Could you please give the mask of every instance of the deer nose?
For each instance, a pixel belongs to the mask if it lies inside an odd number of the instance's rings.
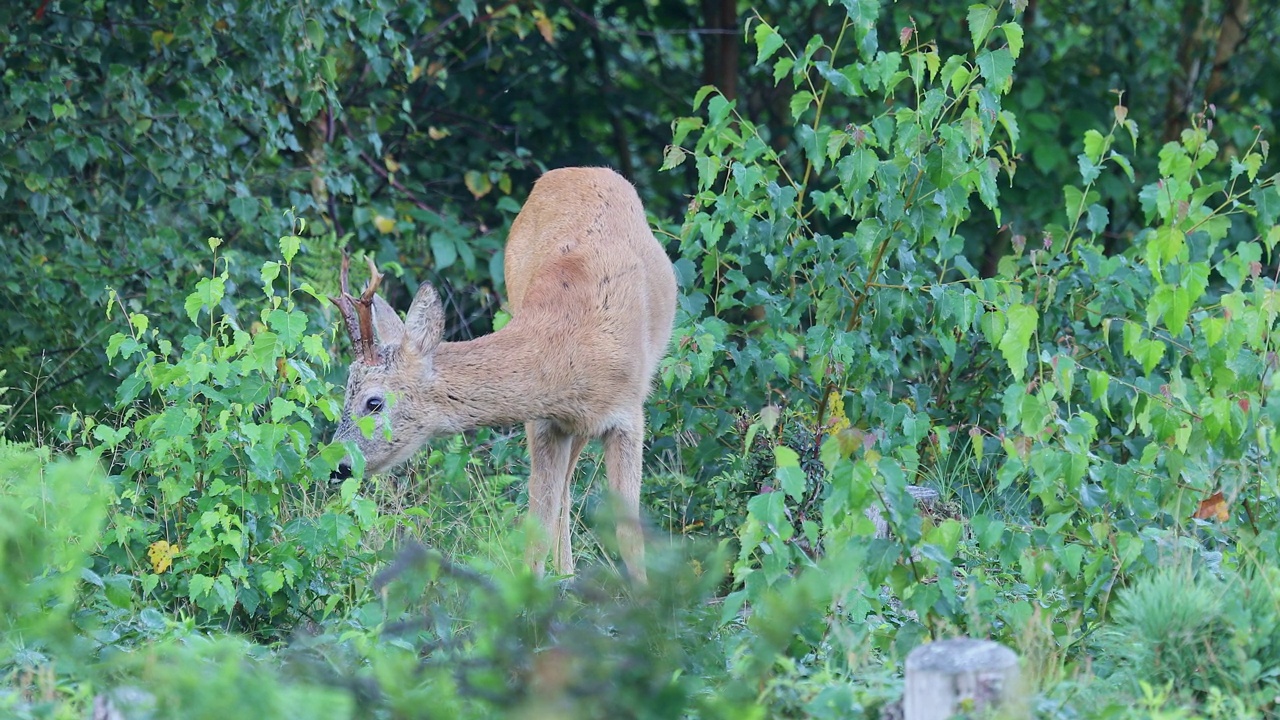
[[[339,463],[336,469],[331,472],[331,480],[344,480],[350,478],[352,474],[352,468],[350,462],[344,460]]]

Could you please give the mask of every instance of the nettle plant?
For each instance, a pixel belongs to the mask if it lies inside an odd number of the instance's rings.
[[[317,372],[329,363],[327,333],[313,331],[296,297],[319,297],[309,283],[296,284],[291,265],[303,242],[297,235],[280,238],[281,261],[262,264],[260,313],[247,325],[238,319],[225,256],[216,255],[220,240],[210,239],[216,273],[199,281],[185,302],[186,317],[199,329],[175,343],[159,334],[143,312],[127,312],[128,329],[111,337],[106,353],[134,366],[120,384],[117,400],[120,421],[110,426],[84,417],[81,436],[111,469],[116,494],[100,562],[112,570],[134,578],[146,601],[184,608],[207,620],[235,621],[250,629],[263,620],[286,620],[333,611],[357,592],[353,578],[364,578],[368,556],[361,544],[362,535],[380,521],[375,502],[361,495],[358,480],[347,480],[337,492],[329,492],[329,476],[347,450],[340,446],[317,446],[319,431],[341,411],[332,386]]]
[[[796,569],[851,549],[862,558],[845,566],[836,605],[887,583],[920,618],[963,615],[952,565],[962,530],[956,521],[925,526],[905,493],[926,452],[947,455],[956,439],[956,419],[976,420],[993,375],[980,368],[964,375],[958,369],[977,365],[968,337],[987,308],[974,286],[979,274],[965,258],[962,228],[978,208],[999,220],[997,179],[1011,168],[1019,133],[1016,119],[1000,105],[1022,46],[1022,29],[1014,22],[1001,22],[999,8],[974,4],[967,13],[973,52],[945,57],[910,26],[900,29],[891,48],[882,48],[876,29],[881,4],[867,0],[846,0],[846,19],[834,43],[816,35],[801,47],[792,45],[762,18],[755,18],[756,64],[768,66],[789,97],[794,137],[772,137],[741,114],[735,103],[707,89],[697,95],[695,109],[706,103],[706,115],[676,120],[666,165],[695,162],[699,184],[681,236],[682,319],[661,379],[678,394],[679,424],[704,432],[706,457],[722,451],[713,445],[735,419],[730,408],[788,404],[815,407],[814,426],[834,437],[823,447],[826,479],[802,472],[795,454],[779,447],[775,484],[749,501],[734,573],[741,588],[728,609],[789,581]],[[873,525],[862,512],[879,498],[892,500],[895,539],[872,539]],[[828,407],[845,408],[848,417],[828,418]]]

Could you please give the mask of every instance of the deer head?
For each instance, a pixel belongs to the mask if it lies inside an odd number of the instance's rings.
[[[358,298],[349,292],[349,258],[344,256],[340,277],[341,294],[331,300],[339,309],[351,339],[354,358],[350,365],[343,414],[334,437],[334,441],[351,441],[359,448],[366,461],[366,472],[371,474],[385,471],[406,460],[427,440],[446,429],[433,420],[430,405],[422,399],[433,373],[433,357],[443,335],[443,310],[435,290],[427,283],[421,285],[404,322],[376,291],[382,277],[371,258],[369,262],[370,280]],[[344,478],[351,474],[351,460],[349,456],[341,462],[334,476]]]

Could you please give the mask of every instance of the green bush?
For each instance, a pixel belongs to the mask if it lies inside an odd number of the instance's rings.
[[[1023,33],[991,8],[975,5],[967,12],[972,54],[941,57],[933,43],[904,30],[895,49],[881,49],[874,30],[879,4],[849,2],[849,17],[835,42],[816,36],[799,50],[763,21],[753,28],[758,60],[790,94],[795,152],[779,152],[771,132],[743,118],[732,101],[705,91],[694,102],[704,115],[676,120],[667,165],[694,164],[700,183],[682,232],[678,269],[685,289],[673,355],[662,365],[674,425],[692,429],[694,462],[731,476],[743,447],[723,448],[739,407],[804,416],[821,444],[819,473],[784,445],[775,448],[772,476],[746,504],[725,620],[745,609],[774,631],[794,633],[788,654],[811,672],[830,667],[826,653],[898,657],[926,637],[964,633],[1039,644],[1047,677],[1078,656],[1081,640],[1107,624],[1113,592],[1166,562],[1166,547],[1183,543],[1197,549],[1195,564],[1274,569],[1280,410],[1276,365],[1280,294],[1273,276],[1280,204],[1277,178],[1260,174],[1269,148],[1263,140],[1224,152],[1210,136],[1211,118],[1201,117],[1159,150],[1158,177],[1140,181],[1122,147],[1137,146],[1138,127],[1117,104],[1109,132],[1088,131],[1077,159],[1081,182],[1063,189],[1058,221],[1033,240],[1014,238],[1013,251],[985,276],[962,254],[972,204],[1000,218],[997,181],[1017,182],[1018,120],[1003,105]],[[1128,184],[1147,221],[1118,253],[1107,244],[1109,215],[1094,187],[1105,177],[1111,189]],[[962,488],[970,517],[922,516],[906,487],[944,477]],[[867,118],[850,114],[841,98],[881,99],[883,110]],[[778,597],[827,609],[808,619],[778,609]],[[891,537],[875,537],[865,509],[884,506]],[[855,629],[822,623],[846,614]]]
[[[321,378],[329,362],[329,338],[314,329],[297,299],[314,302],[320,298],[308,283],[296,284],[291,265],[303,241],[295,235],[279,240],[283,261],[262,264],[260,312],[243,320],[234,310],[226,257],[214,257],[221,271],[199,281],[184,303],[187,318],[198,331],[173,342],[158,333],[145,313],[128,313],[128,331],[112,335],[106,352],[134,364],[118,391],[119,422],[109,426],[86,417],[79,431],[90,453],[110,465],[115,493],[101,561],[103,571],[128,577],[139,597],[177,611],[196,613],[205,622],[229,622],[243,629],[276,631],[304,617],[323,617],[359,595],[371,556],[365,538],[382,521],[375,503],[360,493],[360,481],[349,480],[330,493],[330,473],[347,450],[340,446],[315,447],[325,426],[342,410],[333,387]]]
[[[1280,629],[1277,624],[1280,602],[1275,589],[1280,578],[1275,567],[1249,575],[1233,572],[1221,577],[1180,567],[1165,567],[1139,578],[1133,585],[1117,593],[1112,623],[1102,634],[1097,653],[1115,681],[1129,684],[1123,689],[1138,697],[1141,681],[1153,686],[1173,685],[1176,695],[1188,702],[1206,699],[1214,688],[1232,696],[1272,702],[1280,679]]]
[[[77,591],[83,583],[97,578],[90,568],[90,557],[98,543],[103,528],[109,489],[98,466],[86,459],[50,461],[48,450],[10,443],[0,438],[0,680],[0,715],[7,717],[71,717],[57,712],[62,695],[68,692],[68,678],[85,675],[92,643],[81,635],[86,626],[77,613]]]
[[[70,630],[68,623],[78,584],[89,570],[85,561],[97,546],[104,522],[107,490],[100,470],[89,460],[49,462],[47,450],[37,450],[0,439],[0,623],[7,641],[29,635],[39,638]],[[9,663],[11,647],[3,647],[0,663]]]

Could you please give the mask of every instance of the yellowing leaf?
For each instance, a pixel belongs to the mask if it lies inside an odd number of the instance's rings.
[[[174,33],[161,30],[154,30],[151,35],[151,40],[154,48],[157,52],[172,43],[174,37]]]
[[[661,170],[667,170],[676,167],[685,161],[687,152],[682,148],[675,145],[670,145],[665,149]]]
[[[414,65],[410,72],[409,79],[410,83],[415,82],[422,76],[424,69],[422,65]]]
[[[437,141],[449,136],[450,134],[449,130],[435,127],[436,126],[428,126],[428,135],[430,139]]]
[[[828,432],[832,434],[837,434],[846,429],[850,428],[850,423],[846,415],[843,400],[843,395],[839,392],[833,392],[829,394],[827,404],[827,414],[826,423],[828,427]]]
[[[468,190],[478,199],[489,193],[492,188],[492,184],[490,179],[487,174],[472,170],[466,173],[464,177],[464,182]]]
[[[535,25],[543,38],[548,44],[554,44],[554,25],[550,18],[541,10],[534,11]]]
[[[401,166],[391,155],[384,155],[384,162],[388,172],[393,173],[398,172]]]
[[[180,552],[180,546],[176,544],[171,544],[165,540],[158,540],[150,545],[147,554],[154,573],[159,574],[163,573],[171,567],[172,561]]]
[[[1221,522],[1227,521],[1230,517],[1229,512],[1228,505],[1221,491],[1218,491],[1207,499],[1200,502],[1196,511],[1193,515],[1194,519],[1206,520],[1211,519]]]
[[[387,217],[379,214],[374,217],[374,224],[379,233],[386,234],[393,232],[396,226],[396,221],[392,218]]]

